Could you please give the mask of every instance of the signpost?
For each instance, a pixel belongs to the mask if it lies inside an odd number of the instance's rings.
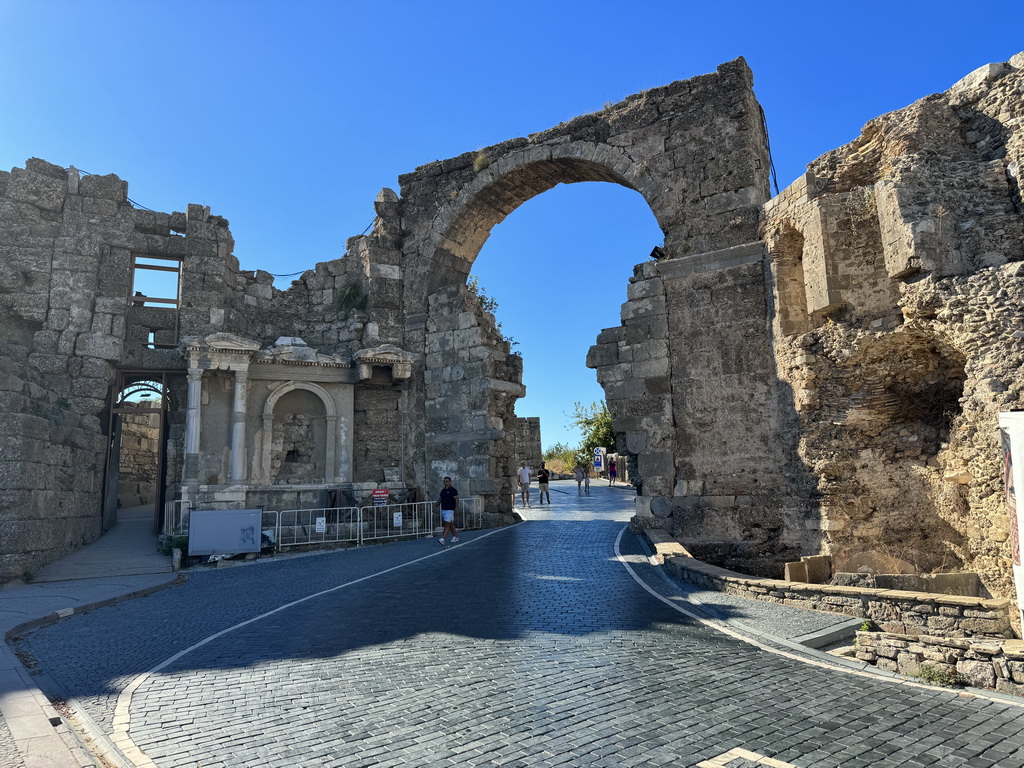
[[[593,469],[599,473],[604,470],[606,452],[607,454],[607,449],[603,447],[598,447],[593,449]]]

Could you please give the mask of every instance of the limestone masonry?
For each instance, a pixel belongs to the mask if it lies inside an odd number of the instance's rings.
[[[116,520],[118,504],[150,504],[164,529],[182,507],[291,509],[360,504],[379,486],[398,498],[430,498],[450,474],[463,495],[482,498],[488,524],[510,523],[513,469],[540,447],[533,425],[516,417],[523,365],[465,280],[491,229],[524,202],[558,184],[604,180],[643,194],[666,237],[654,257],[636,266],[618,327],[601,331],[587,358],[604,388],[619,446],[639,495],[636,526],[667,528],[698,558],[745,573],[781,577],[784,562],[826,553],[837,571],[863,555],[910,563],[918,572],[977,571],[985,598],[1013,598],[1011,526],[1004,498],[996,413],[1024,407],[1024,216],[1019,181],[1024,153],[1024,53],[1006,63],[986,65],[950,88],[867,123],[859,139],[812,162],[805,176],[771,200],[766,133],[750,70],[741,58],[714,73],[656,88],[545,131],[418,168],[378,195],[373,233],[349,239],[344,258],[318,264],[281,292],[267,273],[241,270],[226,221],[198,204],[170,214],[137,209],[127,200],[127,182],[31,159],[0,178],[0,581],[17,578],[94,539]]]

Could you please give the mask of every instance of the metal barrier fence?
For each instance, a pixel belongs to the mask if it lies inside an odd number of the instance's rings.
[[[266,535],[268,523],[272,521],[274,534],[272,543],[279,547],[310,544],[352,542],[359,542],[361,538],[361,525],[360,508],[356,507],[306,509],[263,512],[264,535]]]
[[[416,538],[440,534],[442,527],[440,511],[435,502],[414,502],[374,506],[268,511],[263,511],[263,534],[267,538],[273,537],[272,544],[280,547],[348,542],[359,544],[367,542],[401,538]],[[477,498],[460,499],[455,521],[457,530],[480,528],[482,521],[481,500]]]
[[[165,503],[165,510],[163,527],[161,533],[168,535],[187,535],[189,528],[189,514],[193,506],[191,501],[185,500],[170,500]]]
[[[459,508],[455,516],[455,528],[460,531],[464,530],[479,529],[482,525],[482,500],[477,496],[466,499],[459,498]],[[428,532],[439,536],[442,529],[441,513],[439,506],[432,504],[430,520],[430,528]]]

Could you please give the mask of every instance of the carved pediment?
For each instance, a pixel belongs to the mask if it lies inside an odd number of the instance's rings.
[[[265,362],[306,363],[306,364],[343,366],[348,367],[351,363],[347,357],[319,353],[316,349],[309,347],[300,337],[279,337],[274,344],[258,353],[256,359]]]
[[[254,354],[259,348],[258,342],[227,332],[219,332],[203,337],[187,337],[181,340],[188,355],[190,367],[208,370],[245,370]]]
[[[354,353],[353,360],[358,370],[358,377],[360,381],[371,379],[374,367],[385,367],[390,368],[393,381],[408,379],[411,375],[414,356],[393,345],[387,344],[372,348],[362,349]]]
[[[182,342],[189,351],[207,351],[251,353],[259,349],[259,343],[236,334],[225,332],[217,332],[204,337],[183,337]]]

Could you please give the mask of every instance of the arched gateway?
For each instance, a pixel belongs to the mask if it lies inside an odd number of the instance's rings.
[[[64,492],[46,484],[82,466],[100,475],[106,462],[102,414],[119,370],[160,371],[178,396],[168,418],[165,470],[160,490],[168,501],[199,506],[279,509],[359,502],[377,487],[432,496],[446,474],[455,478],[463,495],[480,497],[492,522],[510,521],[515,442],[514,402],[523,394],[521,365],[465,281],[492,228],[525,201],[559,184],[592,181],[621,184],[643,195],[665,235],[658,259],[637,266],[619,328],[603,330],[588,358],[605,389],[620,443],[640,484],[642,512],[679,514],[691,498],[700,497],[702,513],[717,516],[707,535],[737,540],[779,538],[785,458],[777,446],[779,390],[771,366],[769,277],[757,233],[759,211],[768,198],[768,160],[764,125],[747,64],[740,58],[707,75],[657,88],[539,133],[424,166],[400,178],[400,193],[381,191],[372,234],[349,239],[345,258],[316,265],[285,291],[276,290],[270,274],[240,271],[226,222],[198,204],[171,215],[133,208],[120,178],[87,176],[34,159],[5,177],[10,244],[36,220],[62,218],[61,240],[52,248],[51,280],[18,283],[18,301],[7,306],[13,337],[54,352],[11,361],[15,375],[46,393],[50,417],[64,403],[78,440],[40,464],[38,488],[24,502],[61,492],[79,514],[71,536],[31,536],[47,544],[8,561],[10,574],[35,566],[99,535],[104,484],[67,483]],[[177,295],[152,300],[137,289],[134,270],[150,264],[176,273]],[[93,294],[64,290],[64,274],[97,274]],[[13,412],[9,433],[46,432]],[[66,365],[83,373],[72,381],[47,374]],[[742,514],[757,503],[757,532]],[[27,509],[25,531],[40,512]]]
[[[423,446],[424,479],[429,487],[448,473],[489,499],[488,509],[507,510],[514,465],[510,443],[513,400],[521,394],[519,365],[486,318],[474,312],[462,286],[492,228],[525,201],[561,183],[604,181],[632,188],[645,198],[666,237],[658,259],[636,267],[621,327],[604,331],[587,359],[604,387],[622,452],[629,454],[647,507],[658,513],[697,497],[714,505],[716,517],[731,516],[738,539],[744,537],[742,509],[759,504],[758,522],[782,530],[781,512],[764,515],[765,493],[781,496],[785,461],[777,439],[780,393],[776,388],[769,333],[771,291],[757,230],[759,210],[768,198],[768,160],[763,120],[746,63],[739,60],[720,66],[718,72],[635,95],[596,114],[583,116],[547,131],[425,166],[401,178],[401,198],[384,193],[378,201],[378,240],[388,239],[400,250],[405,348],[418,353],[423,375],[410,379],[425,415],[415,444]],[[720,524],[708,533],[720,541]]]
[[[21,576],[95,538],[115,516],[119,479],[131,478],[158,518],[177,504],[219,508],[309,509],[367,504],[371,490],[386,488],[394,498],[432,497],[447,474],[498,523],[508,520],[521,365],[465,281],[490,230],[524,201],[561,183],[605,180],[642,194],[664,233],[664,244],[634,270],[618,327],[602,330],[587,357],[606,393],[618,444],[639,491],[637,525],[663,526],[697,557],[752,573],[782,575],[784,562],[822,553],[840,570],[895,555],[921,569],[972,569],[992,596],[1012,595],[1020,526],[1005,500],[999,414],[1024,409],[1021,347],[1024,246],[1019,168],[1024,167],[1023,53],[1008,62],[986,65],[941,93],[869,122],[858,139],[810,163],[808,173],[770,201],[765,129],[746,63],[736,59],[712,73],[645,92],[555,128],[421,167],[378,195],[373,233],[349,239],[344,258],[318,264],[281,292],[267,272],[241,270],[226,221],[199,204],[171,214],[137,209],[117,176],[89,176],[33,158],[0,179],[0,582]],[[125,442],[120,394],[131,381],[160,382],[159,425],[139,417]],[[120,476],[122,442],[136,451]]]

